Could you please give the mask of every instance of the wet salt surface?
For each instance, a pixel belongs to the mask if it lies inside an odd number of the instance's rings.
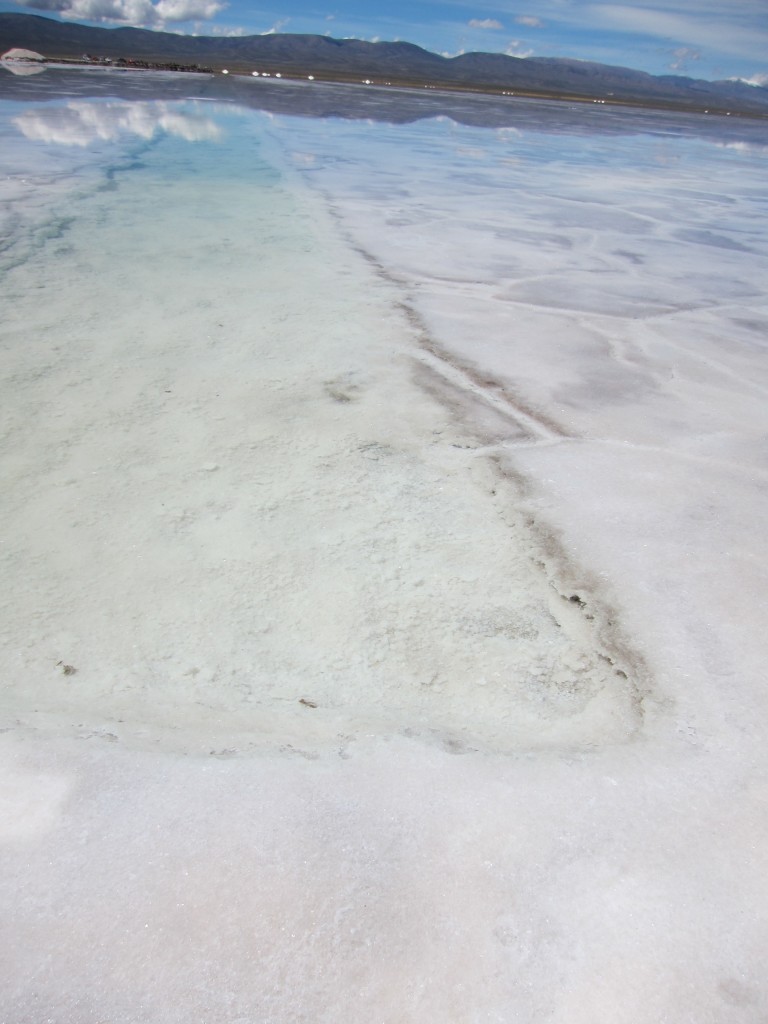
[[[764,228],[766,147],[756,137],[744,143],[647,131],[622,138],[567,135],[543,123],[538,133],[503,128],[491,133],[446,122],[402,130],[345,125],[346,146],[297,143],[293,157],[314,184],[326,189],[350,239],[376,261],[383,275],[402,284],[439,388],[446,367],[455,386],[458,374],[531,428],[530,439],[501,439],[495,451],[500,465],[525,479],[528,511],[546,534],[555,533],[630,630],[668,696],[683,704],[737,699],[721,682],[736,675],[762,705],[760,673],[755,674],[754,615],[763,613],[766,553],[763,535],[755,526],[764,516],[768,309],[765,298],[768,239]],[[690,685],[690,678],[715,680],[712,693]],[[405,144],[404,132],[417,136],[413,146]]]
[[[504,749],[623,737],[638,728],[636,685],[614,661],[615,641],[589,638],[593,629],[533,566],[510,486],[491,463],[474,464],[475,436],[413,382],[413,330],[397,303],[397,290],[376,280],[356,254],[347,254],[318,210],[292,196],[255,154],[205,147],[190,170],[185,147],[193,133],[167,130],[168,145],[147,148],[112,189],[83,200],[83,220],[72,225],[56,264],[56,294],[39,310],[24,306],[25,285],[35,294],[48,267],[32,260],[16,272],[15,338],[39,338],[38,348],[17,343],[14,381],[22,387],[6,407],[17,543],[9,555],[20,582],[7,613],[19,638],[9,698],[30,725],[67,707],[69,716],[106,715],[112,733],[138,737],[155,725],[180,749],[211,747],[211,722],[227,748],[322,741],[335,743],[361,729],[434,734],[444,743]],[[29,137],[81,145],[85,125],[102,135],[153,137],[146,126],[197,124],[203,141],[217,138],[204,118],[106,103],[89,113],[72,105],[21,114],[15,124]],[[497,411],[491,430],[507,435],[517,424]],[[59,665],[74,666],[62,694]],[[30,396],[38,415],[30,429]]]
[[[764,1015],[766,776],[761,646],[764,395],[764,154],[752,125],[697,137],[690,119],[607,116],[522,105],[516,119],[489,106],[490,129],[477,128],[478,106],[462,99],[455,119],[399,125],[268,117],[226,102],[244,93],[196,82],[194,102],[171,102],[180,79],[139,78],[63,75],[64,98],[49,103],[43,74],[18,86],[2,132],[15,143],[8,207],[15,226],[5,280],[4,504],[3,829],[4,976],[15,979],[0,999],[7,1020],[116,1021],[345,1020],[352,998],[381,1021],[763,1021]],[[308,90],[266,89],[264,105],[308,111]],[[318,91],[312,103],[354,111],[353,90]],[[25,155],[50,176],[22,194]],[[45,225],[66,213],[67,229],[46,238]]]

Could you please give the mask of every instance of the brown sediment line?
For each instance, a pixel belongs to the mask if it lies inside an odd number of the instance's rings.
[[[409,301],[401,300],[395,304],[414,329],[415,337],[420,348],[434,358],[438,366],[442,365],[464,376],[466,382],[482,392],[497,406],[499,402],[503,403],[513,415],[524,418],[527,427],[540,435],[553,439],[568,439],[573,436],[554,418],[533,407],[514,390],[509,381],[500,380],[470,361],[461,359],[446,349],[429,330],[422,316]],[[328,192],[322,192],[329,210],[347,244],[363,257],[381,278],[401,289],[409,287],[407,281],[389,269],[354,238],[345,224],[343,216]]]
[[[616,675],[626,680],[630,689],[632,705],[638,717],[640,730],[645,714],[645,701],[652,695],[652,673],[646,659],[620,626],[620,612],[600,596],[603,589],[598,579],[567,553],[567,546],[560,531],[549,522],[545,522],[533,509],[533,487],[529,478],[513,466],[503,449],[489,453],[488,458],[499,478],[513,485],[522,504],[527,506],[522,515],[523,526],[532,541],[531,559],[546,577],[551,588],[573,613],[581,616],[593,635],[597,646],[603,650],[598,655],[612,666]]]
[[[431,332],[412,303],[404,299],[394,304],[410,324],[421,353],[414,357],[414,379],[419,387],[447,408],[468,434],[477,437],[478,447],[468,446],[473,453],[485,455],[498,479],[513,487],[517,499],[512,509],[492,491],[496,512],[515,533],[524,532],[531,562],[546,579],[564,613],[571,620],[580,621],[598,656],[626,687],[637,727],[626,737],[631,740],[642,731],[646,713],[646,701],[652,694],[652,673],[641,652],[635,647],[620,625],[620,613],[602,597],[600,581],[568,555],[566,543],[556,528],[532,510],[532,482],[514,468],[507,456],[516,448],[579,440],[552,417],[535,408],[517,394],[509,382],[498,379],[470,361],[461,359],[446,349]],[[408,280],[388,268],[354,238],[332,196],[323,191],[326,204],[343,238],[369,265],[379,277],[400,290],[409,288]],[[528,505],[528,511],[519,509],[520,502]]]

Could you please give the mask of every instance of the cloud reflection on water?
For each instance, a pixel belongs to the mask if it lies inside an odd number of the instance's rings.
[[[126,135],[134,135],[149,140],[159,133],[180,137],[190,142],[211,141],[220,137],[221,129],[212,119],[197,114],[182,113],[172,104],[160,101],[95,103],[84,101],[72,101],[64,106],[47,107],[27,110],[14,120],[24,136],[31,140],[64,145],[85,147],[96,141],[112,141]]]

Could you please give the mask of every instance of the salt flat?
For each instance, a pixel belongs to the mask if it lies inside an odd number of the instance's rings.
[[[763,1021],[768,1008],[763,975],[768,834],[761,621],[763,594],[765,233],[755,215],[764,202],[760,152],[676,137],[556,133],[468,128],[444,121],[405,126],[266,117],[231,104],[79,99],[13,107],[3,127],[18,153],[6,215],[29,227],[6,249],[3,423],[3,832],[4,1019],[11,1021],[340,1021],[365,1016],[387,1021]],[[52,168],[20,200],[25,158]]]

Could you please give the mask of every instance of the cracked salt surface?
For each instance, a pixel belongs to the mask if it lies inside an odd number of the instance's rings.
[[[3,423],[3,624],[0,806],[2,1019],[64,1023],[347,1021],[352,1004],[380,1021],[654,1022],[665,1019],[758,1024],[768,1012],[765,984],[765,707],[760,647],[763,375],[761,368],[765,239],[754,213],[763,189],[759,153],[691,141],[689,119],[661,140],[632,136],[629,116],[605,112],[606,135],[571,112],[520,104],[520,129],[491,133],[445,121],[400,127],[266,119],[233,105],[152,103],[161,79],[63,74],[70,100],[43,104],[44,74],[24,111],[12,110],[19,165],[43,155],[60,177],[6,196],[13,223],[30,225],[6,250]],[[283,166],[286,152],[328,197],[336,217]],[[666,253],[685,258],[672,296],[689,304],[672,315]],[[68,228],[44,236],[67,194]],[[138,107],[113,96],[139,89]],[[104,81],[114,98],[88,97]],[[207,94],[207,78],[183,86]]]

